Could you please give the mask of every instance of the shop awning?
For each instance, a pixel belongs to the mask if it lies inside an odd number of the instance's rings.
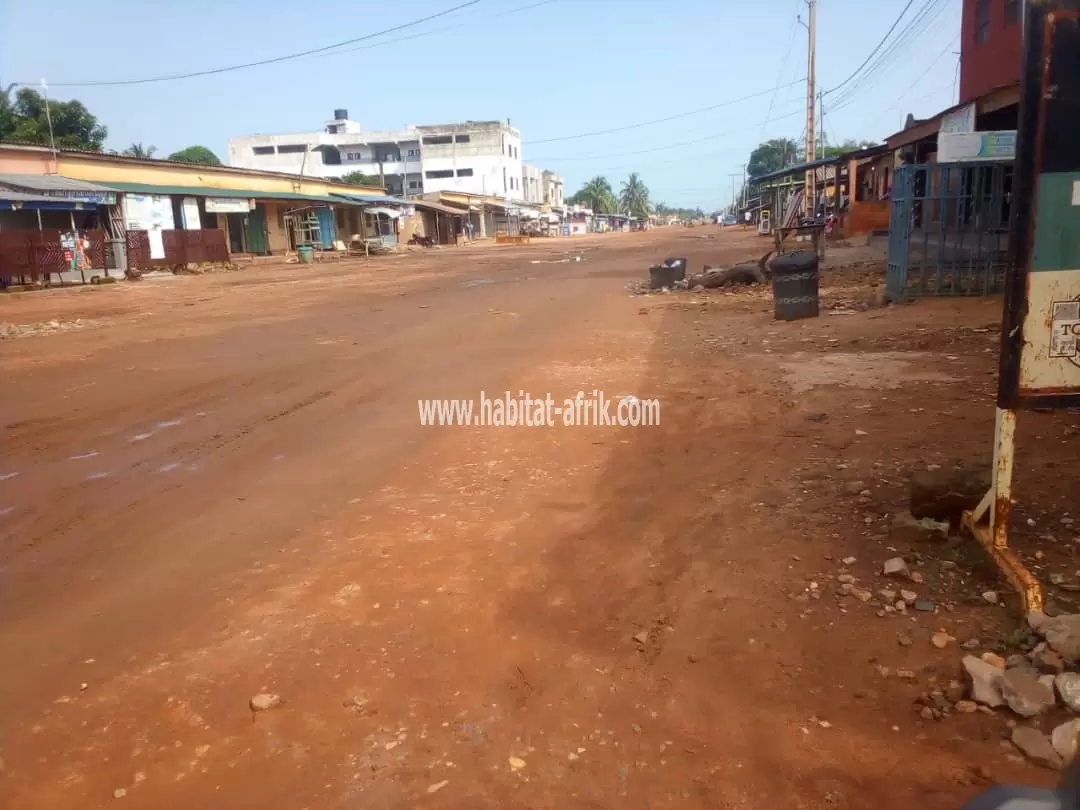
[[[332,192],[333,197],[338,197],[350,202],[368,205],[382,205],[405,206],[413,204],[406,200],[387,195],[376,195],[360,194],[337,192]]]
[[[299,200],[311,202],[339,203],[343,201],[327,195],[296,193],[298,192],[270,192],[242,189],[178,186],[120,182],[109,182],[109,188],[122,192],[168,196],[210,197],[264,200]]]
[[[412,200],[409,204],[421,209],[431,210],[454,216],[467,216],[469,212],[465,209],[452,207],[441,203],[424,200]]]
[[[63,211],[92,210],[96,209],[97,203],[86,202],[15,191],[0,187],[0,210],[59,210]]]
[[[58,201],[64,200],[88,203],[92,205],[107,205],[116,203],[116,195],[113,189],[84,181],[57,175],[42,175],[7,173],[0,173],[0,186],[14,191],[51,198]]]

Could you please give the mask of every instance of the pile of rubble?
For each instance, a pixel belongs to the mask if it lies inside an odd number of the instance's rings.
[[[712,289],[748,285],[761,285],[769,282],[771,275],[767,262],[773,252],[769,251],[756,262],[723,267],[704,266],[702,273],[696,275],[688,273],[687,262],[685,258],[668,258],[663,262],[649,267],[649,282],[632,282],[626,286],[632,293],[641,294],[658,291],[669,292],[676,290],[686,290],[697,292]]]
[[[1035,763],[1058,769],[1073,759],[1077,751],[1077,738],[1080,733],[1080,717],[1062,721],[1061,707],[1080,714],[1080,674],[1074,671],[1080,664],[1080,615],[1047,616],[1041,613],[1031,613],[1028,618],[1029,628],[1042,639],[1026,654],[1014,654],[1005,659],[991,651],[979,657],[968,654],[963,659],[962,664],[970,684],[970,711],[982,710],[991,713],[996,709],[1006,707],[1025,722],[1011,722],[1011,742]],[[1048,735],[1043,727],[1052,729]]]
[[[1009,742],[1033,762],[1051,768],[1061,768],[1076,756],[1080,731],[1080,614],[1029,614],[1025,626],[1009,634],[1007,643],[987,643],[975,637],[960,642],[941,623],[960,606],[945,596],[949,585],[961,583],[966,575],[956,562],[920,550],[885,559],[879,571],[884,587],[865,588],[850,570],[856,561],[855,557],[844,558],[841,573],[835,575],[835,595],[841,599],[841,612],[847,597],[866,604],[882,618],[896,617],[915,622],[917,616],[941,617],[928,636],[932,646],[940,651],[958,647],[963,653],[953,679],[940,682],[936,676],[929,677],[928,690],[917,696],[914,707],[925,721],[942,720],[955,714],[986,714],[1005,718]],[[916,474],[911,480],[909,509],[892,516],[888,531],[889,547],[895,555],[902,549],[947,548],[960,542],[956,537],[960,513],[975,506],[991,483],[988,466],[967,467],[946,470],[937,468]],[[1004,602],[996,590],[986,590],[968,597],[968,602],[990,608]],[[880,675],[912,682],[918,679],[915,671],[886,667],[875,662]],[[847,489],[862,502],[870,500],[870,491],[862,481],[852,481]],[[821,599],[823,587],[811,581],[806,592],[795,599]],[[901,646],[910,647],[914,640],[906,629],[897,636]],[[928,594],[935,586],[941,586],[933,598]]]

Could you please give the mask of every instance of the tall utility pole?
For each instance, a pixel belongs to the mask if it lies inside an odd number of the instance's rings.
[[[743,211],[747,209],[749,201],[748,196],[748,178],[747,174],[748,164],[744,164],[742,168],[743,170],[742,175],[743,207]]]
[[[806,135],[805,154],[808,161],[816,159],[816,148],[815,135],[816,131],[815,112],[816,79],[815,72],[816,28],[816,6],[817,0],[806,0],[808,8],[808,18],[807,27],[809,36],[806,109],[807,113],[806,122]],[[806,175],[805,186],[805,203],[807,215],[813,216],[815,211],[816,186],[814,170],[809,170]]]
[[[739,199],[736,190],[736,178],[741,178],[744,174],[741,172],[737,173],[728,173],[732,181],[732,199],[731,208],[733,214],[737,209]]]

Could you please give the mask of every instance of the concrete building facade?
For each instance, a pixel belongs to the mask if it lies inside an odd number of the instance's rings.
[[[258,135],[229,138],[228,164],[238,167],[295,173],[333,179],[357,170],[377,180],[389,193],[402,196],[444,191],[496,196],[511,200],[524,200],[520,133],[507,123],[496,121],[470,121],[448,125],[408,126],[400,130],[384,131],[364,130],[357,122],[349,120],[347,110],[339,109],[322,131],[285,135]]]
[[[964,0],[962,14],[959,101],[965,103],[984,95],[995,88],[1020,81],[1022,61],[1023,0]]]
[[[543,172],[534,166],[523,164],[522,169],[522,184],[523,190],[522,199],[527,203],[537,205],[544,203],[543,194]]]
[[[564,187],[564,182],[560,175],[554,172],[545,170],[542,173],[541,185],[542,193],[541,203],[557,208],[561,208],[565,207]]]

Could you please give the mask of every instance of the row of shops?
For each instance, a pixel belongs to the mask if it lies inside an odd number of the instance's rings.
[[[223,167],[213,167],[30,146],[0,144],[0,280],[35,281],[55,273],[91,270],[144,271],[159,266],[174,266],[203,261],[226,261],[239,255],[258,256],[287,254],[305,247],[326,251],[345,250],[359,242],[397,242],[402,217],[413,214],[410,204],[375,187],[353,186],[321,179]]]

